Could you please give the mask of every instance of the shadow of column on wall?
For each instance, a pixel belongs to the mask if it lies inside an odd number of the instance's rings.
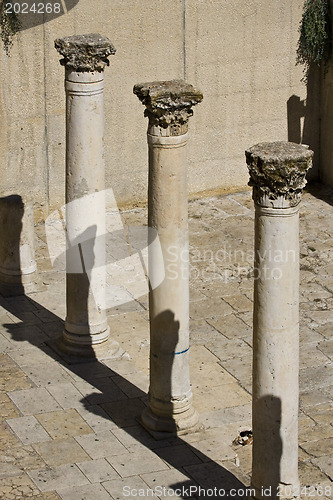
[[[0,241],[0,293],[5,296],[16,295],[24,295],[24,287],[22,281],[20,254],[20,243],[23,221],[24,211],[25,207],[21,195],[14,194],[0,198],[0,232],[1,236]]]
[[[309,171],[306,178],[310,181],[317,180],[319,176],[320,148],[320,116],[321,94],[321,72],[319,68],[315,66],[311,66],[309,72],[308,79],[306,87],[307,95],[306,99],[302,100],[296,95],[292,95],[287,102],[287,113],[288,141],[297,143],[308,144],[310,149],[314,151],[313,166]]]

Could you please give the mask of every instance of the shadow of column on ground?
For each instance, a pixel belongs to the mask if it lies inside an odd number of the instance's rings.
[[[246,486],[224,467],[207,456],[179,437],[172,437],[162,441],[155,441],[144,429],[139,427],[137,423],[142,411],[146,407],[147,395],[136,386],[97,359],[85,364],[69,365],[50,349],[48,343],[55,334],[42,334],[42,330],[38,328],[40,335],[33,334],[30,330],[36,329],[36,325],[32,326],[26,319],[26,312],[29,307],[38,310],[38,315],[48,319],[54,324],[63,324],[62,320],[35,301],[29,295],[8,301],[0,296],[0,305],[10,313],[23,321],[19,324],[4,324],[12,339],[19,344],[21,342],[27,342],[39,349],[55,360],[74,376],[79,377],[94,387],[97,391],[82,397],[82,403],[87,410],[102,417],[109,419],[144,447],[152,451],[173,468],[178,470],[188,477],[188,480],[172,485],[173,489],[181,490],[180,498],[189,498],[186,492],[192,491],[192,498],[202,498],[194,494],[194,488],[216,488],[216,493],[209,498],[221,498],[225,495],[218,494],[219,490],[227,491],[234,490],[241,493],[232,497],[239,500],[247,497]],[[188,464],[180,463],[179,450],[186,448],[192,459]],[[112,380],[117,376],[117,384]],[[166,311],[168,315],[173,313]],[[62,332],[58,331],[57,336]],[[189,490],[191,484],[193,488]]]

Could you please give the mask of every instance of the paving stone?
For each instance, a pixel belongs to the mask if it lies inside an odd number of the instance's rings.
[[[306,486],[309,488],[307,492],[309,496],[313,497],[315,493],[314,489],[318,487],[332,486],[332,484],[328,477],[317,467],[312,464],[308,462],[299,462],[299,478],[301,486]]]
[[[90,485],[78,486],[73,488],[65,489],[58,489],[58,491],[62,500],[92,500],[90,499],[99,500],[109,500],[110,496],[109,495],[102,485],[96,484],[88,484]]]
[[[36,346],[42,346],[45,341],[47,337],[44,332],[40,329],[38,325],[31,324],[27,325],[21,322],[20,324],[6,325],[6,331],[2,330],[2,333],[12,344],[17,346],[19,342],[19,349],[27,349],[31,348],[31,345]],[[27,314],[32,314],[33,318],[35,318],[37,324],[39,321],[33,313],[24,313]],[[14,320],[18,320],[15,317]]]
[[[103,486],[110,495],[113,500],[122,500],[127,497],[128,498],[134,498],[139,497],[143,498],[147,497],[158,498],[153,491],[149,491],[147,494],[147,490],[151,490],[145,481],[143,481],[138,475],[130,477],[115,479],[103,483]]]
[[[79,409],[85,402],[87,405],[87,400],[83,397],[80,391],[76,388],[72,382],[67,382],[48,386],[48,391],[57,402],[63,409],[77,408]]]
[[[9,419],[7,421],[8,424],[15,434],[16,434],[23,444],[27,445],[29,444],[51,440],[50,436],[40,424],[34,416],[26,416],[17,418]]]
[[[240,406],[248,403],[251,399],[250,395],[236,383],[230,383],[212,388],[206,388],[201,391],[196,390],[194,397],[194,405],[199,408],[201,412],[207,412],[235,406]]]
[[[128,398],[142,397],[148,392],[149,386],[149,379],[148,375],[138,370],[136,373],[127,374],[126,378],[120,376],[116,376],[112,379],[115,383]]]
[[[323,336],[319,333],[303,324],[300,324],[300,346],[304,345],[305,344],[318,344],[323,340]]]
[[[305,368],[316,367],[324,365],[330,361],[329,357],[324,354],[316,345],[312,344],[300,345],[300,368]]]
[[[142,450],[139,456],[134,453],[118,454],[111,457],[107,457],[108,461],[121,477],[126,477],[169,469],[168,465],[154,453],[148,450]]]
[[[6,354],[0,353],[0,391],[6,392],[13,391],[20,389],[26,389],[32,387],[34,384],[10,357]]]
[[[121,428],[116,428],[112,430],[112,434],[124,445],[129,452],[135,452],[138,448],[138,444],[152,450],[156,450],[163,447],[168,447],[172,445],[176,445],[184,443],[176,437],[172,437],[161,440],[157,440],[152,437],[142,426],[136,425],[130,426],[123,429]]]
[[[82,395],[88,402],[89,404],[93,405],[97,404],[123,400],[127,399],[125,394],[115,383],[111,377],[95,379],[94,385],[83,380],[79,381],[74,381],[74,385]]]
[[[252,311],[253,309],[253,303],[249,298],[244,295],[240,294],[236,295],[231,295],[225,298],[225,301],[239,313],[242,312]]]
[[[33,498],[40,493],[40,491],[26,473],[21,475],[13,477],[5,478],[0,480],[0,498],[7,500],[13,500],[22,499]]]
[[[174,446],[168,446],[160,448],[155,451],[158,456],[162,459],[169,465],[175,468],[184,467],[182,466],[200,463],[203,462],[193,450],[185,444],[179,444]]]
[[[94,432],[98,433],[117,428],[117,425],[113,422],[111,418],[99,405],[95,405],[83,404],[81,407],[77,406],[75,409],[82,417],[91,428]]]
[[[84,381],[89,381],[92,383],[98,379],[105,379],[117,375],[104,363],[107,361],[114,361],[112,360],[103,360],[103,362],[99,361],[94,361],[87,363],[81,363],[76,365],[72,365],[67,369],[71,376],[77,381],[86,380]]]
[[[115,375],[119,375],[125,377],[129,374],[134,373],[136,372],[138,368],[136,364],[136,360],[122,357],[121,359],[115,359],[103,360],[103,364],[107,366],[114,374]]]
[[[110,431],[107,431],[102,434],[93,434],[82,436],[77,436],[76,440],[80,445],[88,454],[92,459],[96,459],[103,458],[119,454],[123,454],[127,452],[126,448],[122,444]]]
[[[231,447],[217,439],[208,439],[196,442],[193,449],[198,456],[203,462],[212,461],[216,461],[231,460],[236,458],[236,453]]]
[[[18,470],[20,475],[21,473],[26,470],[40,469],[46,466],[45,462],[33,448],[32,446],[27,445],[23,446],[11,447],[7,449],[0,453],[0,457],[1,469],[0,475],[3,477],[12,475],[10,473],[6,474],[3,473],[3,467],[6,465],[14,468],[14,470]]]
[[[31,365],[41,364],[44,363],[53,364],[57,366],[56,362],[50,357],[50,352],[46,352],[46,346],[42,351],[40,347],[31,345],[28,349],[14,349],[8,353],[11,359],[22,369]]]
[[[156,472],[141,475],[142,479],[146,482],[153,492],[160,498],[171,498],[180,499],[192,497],[191,491],[197,491],[196,484],[192,479],[182,472],[174,469],[164,471]]]
[[[201,319],[212,318],[218,316],[225,316],[232,313],[233,311],[232,307],[228,304],[221,298],[217,297],[218,298],[208,299],[190,304],[190,317],[193,319]]]
[[[219,358],[219,360],[223,362],[232,359],[237,359],[237,357],[241,358],[246,356],[249,359],[252,355],[252,349],[244,340],[240,339],[228,339],[224,339],[217,343],[210,343],[206,345],[209,350]]]
[[[329,322],[324,325],[320,326],[314,326],[315,330],[325,338],[328,340],[333,338],[333,322]]]
[[[316,327],[319,327],[328,323],[332,323],[333,321],[333,311],[323,310],[321,311],[307,311],[306,315],[312,322],[314,328],[317,329]]]
[[[190,319],[190,344],[193,348],[201,345],[207,342],[219,342],[221,338],[221,333],[212,326],[208,324],[206,320],[194,320]]]
[[[193,465],[185,467],[185,471],[190,474],[191,478],[199,484],[202,488],[209,489],[215,488],[227,491],[231,489],[243,489],[246,485],[238,479],[222,465],[212,462],[197,465]]]
[[[316,457],[321,457],[325,455],[329,455],[332,451],[333,447],[333,436],[331,437],[327,437],[324,439],[319,440],[310,442],[302,443],[301,446],[309,455]]]
[[[53,362],[48,362],[46,363],[39,364],[34,364],[23,368],[24,371],[33,382],[38,386],[47,387],[60,384],[66,383],[70,383],[72,379],[68,373],[60,366]]]
[[[13,350],[14,346],[13,345],[5,336],[0,333],[0,352],[2,353],[6,353],[9,351]]]
[[[308,391],[329,386],[333,384],[333,363],[328,363],[323,366],[312,367],[306,368],[300,370],[300,391],[303,392],[303,391],[308,392]]]
[[[207,319],[207,322],[222,334],[228,339],[240,339],[247,336],[252,335],[252,329],[247,326],[243,321],[233,314],[231,314],[220,318],[222,317],[218,317],[211,319]]]
[[[324,341],[319,343],[318,345],[318,349],[327,356],[333,361],[333,340],[328,340],[330,341]]]
[[[316,425],[312,427],[304,429],[300,428],[299,433],[299,442],[304,449],[303,444],[308,443],[315,442],[319,440],[324,440],[333,437],[333,426],[329,425],[324,426],[322,425]]]
[[[75,409],[68,409],[70,410],[57,411],[35,415],[41,425],[43,426],[53,439],[62,439],[92,433],[93,431]]]
[[[314,391],[304,392],[300,395],[300,407],[305,410],[310,407],[323,404],[329,401],[330,397],[322,391],[318,390]]]
[[[217,357],[210,352],[204,345],[195,345],[190,347],[190,364],[192,368],[197,366],[199,365],[203,365],[207,363],[213,363],[219,361]]]
[[[20,416],[20,412],[10,399],[5,393],[2,393],[2,396],[0,402],[0,417],[3,418],[12,418]]]
[[[310,416],[316,423],[321,425],[324,426],[329,425],[333,423],[333,403],[331,402],[326,404],[321,404],[314,407],[310,407],[305,410],[306,414]]]
[[[76,464],[79,468],[89,480],[92,483],[100,483],[111,480],[115,479],[119,479],[119,475],[117,473],[108,462],[103,458],[99,458],[101,459],[97,459],[79,463]]]
[[[233,377],[217,363],[203,363],[197,366],[191,370],[191,383],[193,392],[200,391],[214,387],[226,384],[235,383],[236,381],[234,377]]]
[[[107,403],[100,405],[106,412],[110,417],[113,422],[120,427],[132,426],[136,424],[143,410],[147,406],[140,400],[142,399],[134,398],[129,400],[123,401],[117,401],[115,405],[115,403]]]
[[[333,483],[333,453],[330,454],[319,458],[312,459],[312,463],[318,467],[324,474],[328,476],[328,477]],[[332,487],[331,493],[333,493],[333,484]]]
[[[200,420],[204,426],[215,427],[222,426],[231,422],[240,422],[244,420],[251,422],[251,418],[252,410],[251,404],[242,405],[228,408],[225,408],[208,412],[200,412]]]
[[[88,480],[75,464],[62,465],[58,467],[50,467],[46,469],[35,471],[29,471],[28,473],[30,477],[34,482],[41,492],[61,489],[65,485],[69,485],[72,487],[77,487],[89,484]]]
[[[61,408],[59,404],[56,401],[45,388],[32,388],[30,389],[10,392],[9,396],[14,403],[23,415],[32,415],[40,413],[53,411]]]
[[[87,460],[90,458],[74,439],[68,439],[64,440],[58,439],[53,441],[49,441],[44,443],[35,444],[34,448],[49,466],[57,466],[74,463]]]

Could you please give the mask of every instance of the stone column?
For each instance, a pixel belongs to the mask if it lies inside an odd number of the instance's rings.
[[[299,485],[298,470],[299,345],[299,207],[302,189],[306,185],[305,176],[311,165],[313,153],[307,146],[286,142],[261,143],[246,151],[246,159],[250,175],[250,184],[253,188],[253,197],[255,204],[255,258],[254,281],[253,347],[253,450],[252,487],[256,489],[256,498],[277,498],[278,491],[281,498],[292,498],[296,496]]]
[[[33,205],[32,201],[23,201],[22,197],[18,195],[11,195],[0,198],[0,294],[4,296],[15,296],[44,290],[38,277],[35,256],[35,239],[34,226]]]
[[[103,101],[104,79],[104,67],[109,64],[108,56],[115,53],[115,49],[108,39],[98,34],[66,37],[55,41],[55,47],[63,57],[61,64],[65,66],[66,114],[66,228],[68,246],[66,256],[66,296],[67,312],[64,333],[57,347],[71,358],[109,357],[115,355],[119,348],[118,343],[110,341],[105,306],[106,277],[105,272],[105,187],[104,142],[104,106]]]
[[[171,434],[184,434],[198,428],[198,415],[192,405],[192,396],[189,371],[189,271],[188,238],[188,201],[186,161],[186,146],[188,138],[188,121],[193,112],[192,107],[202,101],[202,94],[191,86],[182,81],[175,80],[167,82],[154,82],[135,85],[134,92],[146,107],[145,114],[149,119],[148,132],[149,164],[148,211],[148,226],[157,232],[162,251],[164,263],[160,261],[160,255],[157,245],[149,245],[148,266],[150,284],[149,303],[150,325],[150,373],[149,406],[142,414],[142,424],[156,438],[166,437]],[[164,271],[165,275],[163,282],[154,289],[154,283],[159,282],[159,277]]]

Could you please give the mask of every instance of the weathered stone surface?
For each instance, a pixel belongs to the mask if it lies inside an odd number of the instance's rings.
[[[142,103],[146,106],[145,115],[149,117],[150,126],[155,125],[164,128],[172,127],[174,133],[171,135],[180,135],[176,133],[180,128],[183,134],[185,131],[184,126],[186,127],[189,119],[193,114],[192,107],[201,102],[203,98],[202,93],[191,85],[181,80],[172,80],[170,81],[157,81],[139,84],[135,85],[133,91],[138,97]]]
[[[275,201],[280,197],[284,198],[289,206],[296,206],[300,201],[301,190],[306,186],[305,176],[312,163],[313,152],[306,146],[288,142],[282,142],[260,143],[252,147],[246,151],[246,161],[249,169],[250,177],[249,185],[253,187],[253,198],[255,202],[261,203],[265,200]]]
[[[61,38],[55,40],[55,47],[64,58],[60,62],[69,69],[79,72],[84,72],[103,71],[105,66],[109,64],[108,56],[115,54],[116,50],[108,38],[104,37],[99,34],[87,34],[85,35],[77,35]]]

